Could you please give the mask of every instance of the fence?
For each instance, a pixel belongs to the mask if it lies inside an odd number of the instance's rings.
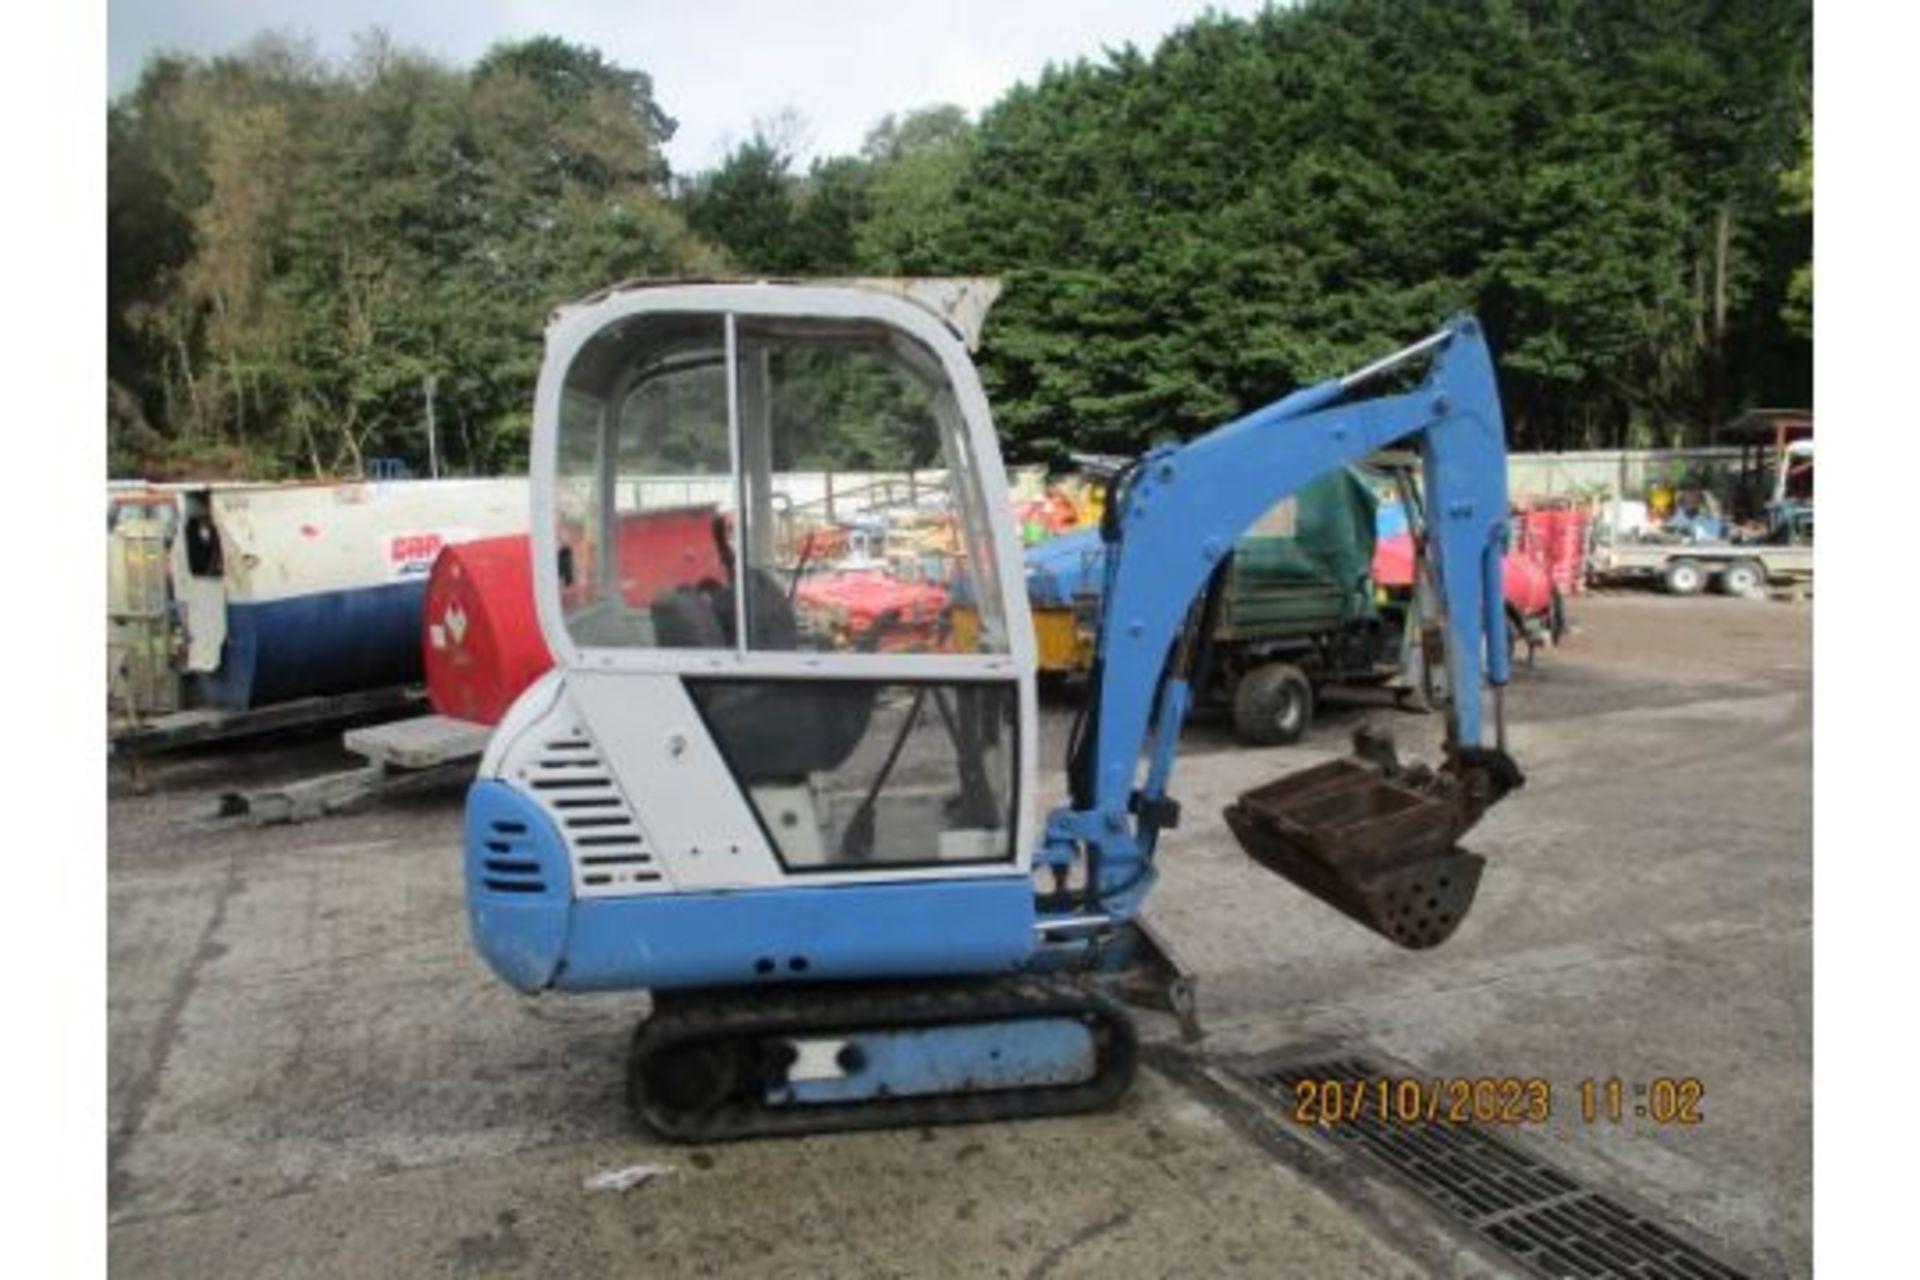
[[[779,509],[830,523],[903,506],[910,507],[947,492],[948,478],[946,470],[879,472],[777,472],[775,478]],[[709,505],[730,508],[734,501],[733,480],[726,476],[649,476],[620,478],[623,492],[630,486],[637,509],[679,506]]]
[[[1650,484],[1659,481],[1709,489],[1728,499],[1739,472],[1741,452],[1736,446],[1645,450],[1613,450],[1548,453],[1516,453],[1509,456],[1509,491],[1516,499],[1554,497],[1605,497],[1644,498]]]
[[[1645,498],[1649,485],[1657,481],[1711,489],[1726,501],[1738,477],[1741,451],[1734,447],[1519,453],[1509,455],[1509,491],[1517,499],[1564,497],[1606,497]],[[843,521],[891,507],[908,505],[945,490],[948,475],[942,470],[910,472],[781,472],[777,484],[790,507],[816,520]],[[643,478],[623,477],[621,483],[638,485],[639,507],[703,504],[732,506],[732,480],[723,476],[650,476]],[[1043,467],[1015,467],[1009,481],[1015,500],[1036,496],[1045,488]]]

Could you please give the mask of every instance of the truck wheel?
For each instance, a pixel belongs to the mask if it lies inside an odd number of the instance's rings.
[[[1729,563],[1722,572],[1720,579],[1720,590],[1730,596],[1743,597],[1756,595],[1765,590],[1767,578],[1764,568],[1759,562],[1751,560],[1739,560]]]
[[[1269,663],[1253,669],[1240,680],[1234,692],[1233,713],[1236,731],[1243,740],[1258,745],[1286,745],[1300,741],[1311,723],[1313,703],[1313,687],[1301,670],[1287,663]]]
[[[1662,582],[1667,592],[1674,595],[1687,596],[1699,594],[1707,584],[1708,576],[1700,561],[1683,557],[1668,561],[1662,575]]]

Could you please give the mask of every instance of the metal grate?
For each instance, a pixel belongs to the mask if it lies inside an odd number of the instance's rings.
[[[1550,1277],[1623,1277],[1640,1280],[1744,1280],[1745,1274],[1710,1256],[1642,1213],[1592,1189],[1481,1125],[1439,1122],[1384,1122],[1370,1105],[1352,1122],[1317,1126],[1314,1132],[1377,1163],[1437,1207],[1532,1270]],[[1290,1112],[1296,1085],[1304,1081],[1364,1082],[1404,1074],[1384,1071],[1362,1058],[1352,1056],[1240,1074]]]
[[[658,883],[661,878],[643,832],[592,742],[581,736],[549,740],[531,763],[531,786],[536,797],[557,820],[572,851],[578,876],[576,890],[582,897],[626,891]]]

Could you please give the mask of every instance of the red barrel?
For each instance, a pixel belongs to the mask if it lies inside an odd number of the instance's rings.
[[[1547,570],[1530,557],[1509,551],[1503,559],[1503,584],[1505,601],[1523,617],[1545,616],[1551,609],[1553,583]]]
[[[1539,561],[1516,548],[1507,552],[1503,560],[1503,582],[1505,602],[1524,617],[1542,615],[1550,610],[1552,584],[1547,570]],[[1411,534],[1402,533],[1377,538],[1372,573],[1376,587],[1395,589],[1411,588],[1414,580],[1415,554]]]
[[[484,724],[496,724],[520,694],[553,665],[540,631],[535,608],[529,540],[525,534],[464,542],[444,547],[435,560],[428,581],[424,615],[424,664],[430,703],[442,715]]]

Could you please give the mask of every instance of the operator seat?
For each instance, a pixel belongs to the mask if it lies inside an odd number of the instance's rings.
[[[787,681],[761,678],[741,680],[699,678],[687,681],[690,693],[723,754],[743,785],[794,781],[840,768],[865,734],[873,712],[878,686],[870,681]],[[735,590],[709,579],[697,585],[677,587],[656,597],[650,607],[658,644],[664,648],[733,648],[735,643]],[[798,619],[789,597],[767,571],[751,567],[746,574],[751,648],[791,653],[800,649]]]

